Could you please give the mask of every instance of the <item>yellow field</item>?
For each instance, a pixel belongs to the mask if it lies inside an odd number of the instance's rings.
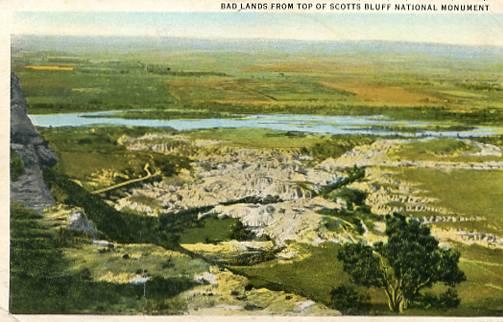
[[[70,66],[52,65],[25,65],[25,68],[28,69],[39,71],[72,71],[74,70],[74,66]]]
[[[378,86],[370,84],[347,84],[336,82],[319,82],[322,86],[333,89],[346,91],[354,93],[358,97],[368,102],[381,103],[389,103],[409,105],[431,103],[435,102],[437,99],[428,95],[396,86]]]
[[[256,102],[254,101],[265,102],[270,101],[270,99],[248,88],[243,84],[238,81],[220,77],[214,78],[209,78],[187,79],[168,80],[168,87],[170,94],[178,100],[183,102],[188,101],[196,102],[219,101],[224,102],[228,101],[249,102],[249,101]]]
[[[253,73],[258,72],[298,73],[319,74],[327,75],[332,74],[358,74],[367,72],[369,67],[371,66],[364,63],[359,65],[338,63],[338,62],[327,60],[316,62],[305,60],[295,62],[287,62],[279,63],[275,62],[258,64],[253,65],[242,70],[245,72],[249,72]]]

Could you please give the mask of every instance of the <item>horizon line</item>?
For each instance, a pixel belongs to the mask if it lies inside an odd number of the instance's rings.
[[[226,41],[280,41],[327,43],[359,43],[370,42],[413,44],[436,45],[459,47],[479,47],[503,49],[503,45],[495,44],[479,44],[457,43],[426,41],[389,40],[387,39],[348,39],[344,40],[326,39],[304,39],[288,38],[248,37],[202,37],[155,35],[150,34],[142,35],[129,35],[121,34],[113,35],[79,34],[81,35],[73,34],[35,34],[23,33],[19,34],[11,33],[11,39],[14,37],[54,37],[83,38],[165,38],[189,40]]]

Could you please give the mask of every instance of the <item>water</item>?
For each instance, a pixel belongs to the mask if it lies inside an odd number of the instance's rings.
[[[29,116],[35,126],[44,127],[58,127],[104,125],[138,126],[145,127],[169,127],[179,130],[188,130],[218,128],[259,128],[286,131],[297,131],[313,133],[342,134],[390,135],[409,136],[440,136],[455,137],[486,136],[495,134],[495,129],[484,127],[461,131],[431,131],[423,130],[416,132],[390,130],[370,127],[381,126],[392,127],[396,126],[419,128],[434,125],[436,123],[417,121],[401,121],[391,120],[382,116],[331,116],[284,114],[262,114],[243,116],[232,118],[175,119],[171,120],[137,119],[127,119],[112,116],[118,111],[108,111],[106,112],[68,113],[56,114],[34,115]]]

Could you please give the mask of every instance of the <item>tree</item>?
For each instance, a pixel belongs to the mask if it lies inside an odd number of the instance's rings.
[[[394,312],[401,312],[407,308],[409,304],[420,298],[420,291],[431,287],[436,283],[443,283],[449,287],[453,287],[466,279],[465,275],[458,267],[460,253],[449,249],[443,249],[438,246],[438,241],[432,236],[429,228],[415,219],[407,220],[403,215],[395,215],[386,217],[386,227],[387,243],[379,242],[371,246],[360,243],[350,243],[343,245],[337,256],[343,264],[344,271],[348,273],[355,284],[370,287],[383,288],[387,299],[389,309]]]

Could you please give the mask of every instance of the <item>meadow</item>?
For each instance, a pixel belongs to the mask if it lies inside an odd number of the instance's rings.
[[[316,247],[301,244],[296,246],[305,254],[301,259],[286,263],[279,260],[275,260],[248,267],[231,267],[232,270],[247,276],[254,287],[267,287],[265,288],[287,290],[304,295],[317,301],[330,305],[330,291],[338,286],[351,284],[349,277],[342,269],[342,265],[336,258],[339,245],[327,243]],[[478,246],[464,246],[459,244],[455,246],[461,251],[462,255],[460,267],[467,275],[467,281],[461,283],[457,290],[462,302],[458,308],[441,310],[433,309],[412,308],[405,313],[408,315],[442,315],[457,316],[500,315],[503,311],[501,301],[503,294],[501,274],[503,269],[500,258],[502,254],[501,250],[493,250]],[[370,305],[366,311],[360,313],[375,315],[389,314],[386,304],[382,296],[382,290],[374,288],[370,289],[358,288],[359,292],[370,295]],[[432,292],[438,292],[443,289],[443,285],[437,285]]]
[[[392,154],[392,158],[399,160],[434,161],[457,162],[478,162],[501,161],[502,157],[496,154],[486,153],[488,152],[482,153],[482,148],[476,145],[478,140],[465,140],[465,141],[454,138],[429,138],[421,140],[410,141]],[[486,141],[486,139],[482,139],[481,141]]]
[[[499,233],[503,228],[503,191],[501,188],[503,185],[503,173],[498,170],[493,171],[459,170],[453,170],[445,171],[437,169],[403,168],[398,173],[398,177],[414,184],[417,184],[419,188],[424,190],[424,195],[439,199],[436,204],[451,210],[457,215],[470,216],[483,216],[486,220],[478,222],[449,224],[457,227],[462,227],[466,226],[470,229],[475,229],[480,228],[487,232]]]

